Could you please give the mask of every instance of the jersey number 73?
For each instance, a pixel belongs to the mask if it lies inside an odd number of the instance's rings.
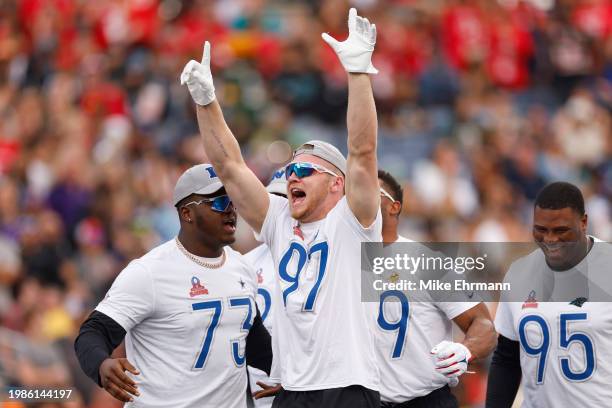
[[[200,353],[198,355],[194,367],[196,369],[203,369],[205,365],[214,339],[215,331],[219,324],[223,309],[223,304],[221,300],[218,299],[194,303],[192,305],[193,311],[206,310],[212,310],[213,314],[207,329]],[[248,332],[252,326],[254,319],[252,303],[249,297],[228,298],[229,308],[237,308],[241,307],[246,308],[246,313],[240,329],[241,332]],[[232,358],[235,364],[239,367],[243,366],[245,362],[246,356],[240,353],[240,340],[231,340]]]

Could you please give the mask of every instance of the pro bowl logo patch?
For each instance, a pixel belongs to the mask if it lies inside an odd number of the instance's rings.
[[[258,284],[262,284],[264,280],[263,276],[263,272],[262,268],[259,268],[256,273],[257,273],[257,280]]]
[[[209,293],[208,289],[200,283],[200,279],[194,276],[191,279],[191,284],[192,286],[190,290],[190,297],[194,297],[200,295],[205,295]]]
[[[526,300],[522,305],[522,309],[529,308],[537,308],[538,306],[537,300],[536,298],[536,294],[534,290],[532,290],[529,294],[528,298]]]

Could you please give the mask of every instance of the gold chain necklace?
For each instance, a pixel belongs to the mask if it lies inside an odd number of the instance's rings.
[[[194,255],[187,251],[183,246],[177,236],[175,240],[178,247],[183,254],[195,263],[203,267],[211,269],[217,269],[224,265],[226,259],[226,255],[224,249],[222,254],[221,259],[218,263],[211,263],[205,262],[199,259]]]

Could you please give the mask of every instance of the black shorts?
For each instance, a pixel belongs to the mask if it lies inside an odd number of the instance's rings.
[[[402,403],[397,404],[391,403],[382,403],[381,408],[458,408],[458,402],[454,395],[451,392],[449,386],[444,386],[424,396],[415,398],[415,399]]]
[[[275,398],[273,402],[272,408],[380,408],[380,395],[378,391],[371,390],[362,386],[355,385],[347,387],[312,391],[294,391],[282,390]]]

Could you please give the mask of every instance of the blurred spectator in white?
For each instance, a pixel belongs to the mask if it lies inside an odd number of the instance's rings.
[[[589,92],[583,89],[577,89],[553,120],[553,129],[558,142],[563,150],[565,157],[575,165],[586,165],[595,166],[599,164],[605,159],[610,160],[610,141],[612,137],[610,114],[596,104]]]
[[[431,161],[421,161],[415,165],[413,180],[415,192],[431,212],[440,213],[450,215],[456,214],[462,217],[467,217],[475,212],[478,207],[478,198],[467,169],[462,163],[456,150],[446,143],[442,142],[436,146]]]

